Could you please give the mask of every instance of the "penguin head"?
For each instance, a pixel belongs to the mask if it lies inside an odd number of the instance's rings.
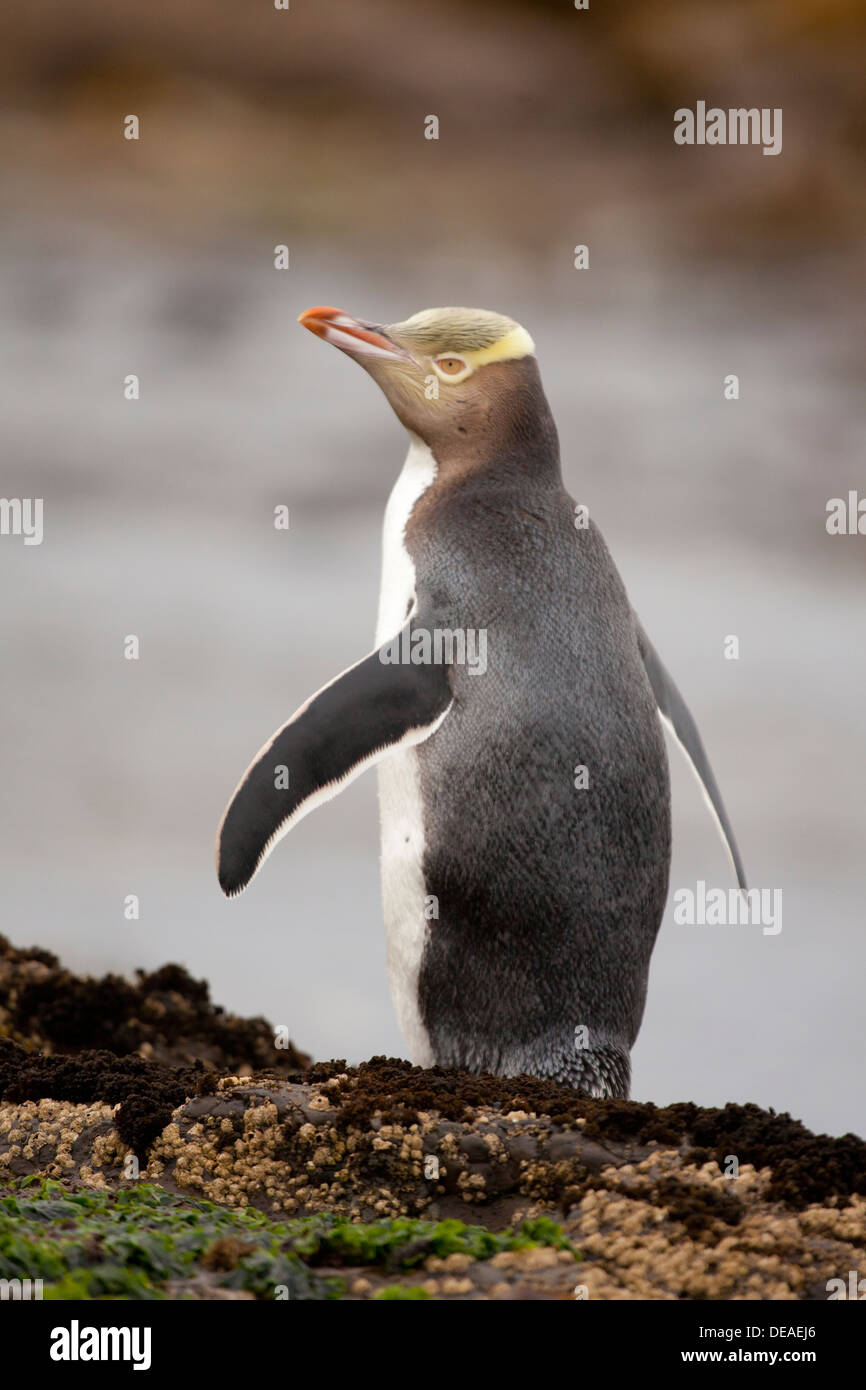
[[[527,331],[512,319],[491,311],[463,308],[425,309],[403,322],[387,325],[364,322],[332,307],[319,306],[308,310],[298,318],[302,325],[351,356],[376,380],[403,425],[427,443],[440,457],[452,448],[464,454],[472,439],[490,431],[492,422],[524,418],[543,400],[533,341]]]

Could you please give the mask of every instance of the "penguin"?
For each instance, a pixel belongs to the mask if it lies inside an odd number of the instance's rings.
[[[594,1097],[629,1097],[631,1052],[644,1012],[650,959],[666,903],[671,851],[671,797],[663,724],[675,734],[702,786],[742,888],[746,877],[729,819],[694,720],[636,616],[599,529],[578,510],[562,481],[557,430],[544,393],[533,341],[521,324],[499,313],[463,308],[429,309],[386,327],[322,305],[300,315],[300,324],[356,361],[376,382],[409,435],[408,453],[385,510],[381,591],[374,648],[310,697],[257,753],[229,801],[217,835],[218,882],[229,897],[245,888],[276,844],[297,822],[375,764],[379,779],[382,885],[389,979],[398,1019],[413,1063],[554,1079]]]

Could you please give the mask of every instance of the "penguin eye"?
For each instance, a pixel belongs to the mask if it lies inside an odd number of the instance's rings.
[[[457,375],[463,372],[467,369],[467,363],[461,358],[454,356],[445,356],[437,359],[435,364],[439,370],[443,374],[451,376]]]

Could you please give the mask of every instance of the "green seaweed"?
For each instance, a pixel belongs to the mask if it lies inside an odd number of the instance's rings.
[[[112,1190],[69,1189],[55,1180],[32,1177],[12,1183],[0,1199],[0,1279],[42,1279],[46,1299],[156,1299],[173,1295],[166,1287],[205,1274],[218,1286],[248,1292],[258,1298],[335,1299],[346,1293],[346,1281],[338,1275],[318,1273],[316,1267],[370,1267],[384,1272],[411,1271],[432,1255],[466,1254],[473,1259],[486,1259],[499,1252],[545,1245],[577,1255],[558,1225],[544,1217],[498,1233],[455,1220],[432,1221],[404,1218],[365,1223],[328,1214],[278,1221],[253,1208],[234,1210],[209,1201],[173,1195],[153,1183]],[[425,1291],[394,1283],[375,1292],[375,1299],[429,1298]]]
[[[372,1297],[373,1301],[407,1301],[432,1300],[433,1296],[425,1289],[418,1286],[411,1286],[396,1284],[386,1286],[378,1290]]]

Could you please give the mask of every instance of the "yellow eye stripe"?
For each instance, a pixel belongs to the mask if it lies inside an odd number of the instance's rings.
[[[478,368],[484,365],[499,361],[515,360],[533,353],[535,349],[534,342],[526,330],[520,326],[516,326],[498,341],[486,347],[472,350],[462,350],[459,354],[439,353],[433,363],[436,373],[443,381],[458,385]],[[448,361],[452,356],[466,363],[465,369],[457,373],[448,372],[440,366],[440,362]]]
[[[517,359],[532,354],[535,350],[535,345],[530,335],[523,327],[517,326],[497,342],[487,347],[475,350],[461,351],[459,355],[470,367],[474,369],[492,362]]]

